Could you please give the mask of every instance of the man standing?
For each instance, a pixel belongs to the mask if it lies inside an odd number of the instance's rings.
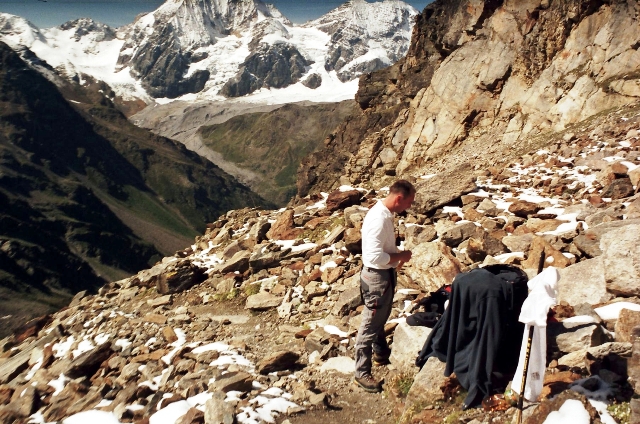
[[[394,295],[396,276],[395,270],[411,259],[411,251],[400,251],[395,243],[394,214],[402,212],[409,208],[414,200],[416,191],[413,185],[405,180],[398,180],[390,187],[388,196],[372,207],[364,219],[362,230],[362,254],[363,268],[361,274],[361,292],[365,306],[362,313],[362,321],[357,335],[355,349],[355,384],[369,392],[381,392],[381,384],[371,376],[372,361],[380,364],[387,363],[390,353],[384,332],[384,326],[390,314]]]

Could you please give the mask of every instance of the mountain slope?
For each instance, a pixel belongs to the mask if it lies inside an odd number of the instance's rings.
[[[30,67],[7,45],[0,43],[0,195],[2,199],[0,237],[1,286],[0,313],[10,316],[5,332],[24,318],[60,307],[77,290],[94,290],[109,280],[122,278],[146,266],[166,254],[189,245],[194,235],[204,230],[205,225],[230,209],[268,204],[217,168],[187,150],[181,145],[133,126],[113,106],[103,93],[108,88],[101,83],[83,88],[69,83],[60,89],[70,101],[65,99],[56,86]]]
[[[297,168],[302,158],[318,149],[327,136],[338,124],[356,111],[356,105],[352,100],[338,103],[303,105],[293,104],[285,105],[271,112],[246,114],[234,117],[223,123],[201,127],[198,132],[204,146],[222,154],[224,160],[251,172],[255,177],[247,184],[258,194],[281,206],[285,205],[296,193],[295,177]]]

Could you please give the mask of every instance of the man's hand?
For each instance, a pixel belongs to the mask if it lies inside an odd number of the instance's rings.
[[[409,250],[404,250],[406,251],[401,251],[396,253],[390,254],[390,259],[389,264],[398,263],[397,268],[400,268],[401,264],[402,264],[409,261],[410,260],[412,256],[412,252]]]
[[[408,262],[412,257],[412,253],[410,250],[406,250],[398,253],[399,256],[398,259],[401,263]]]

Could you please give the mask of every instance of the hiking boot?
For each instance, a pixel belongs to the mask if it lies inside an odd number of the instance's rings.
[[[373,364],[377,366],[381,366],[389,364],[389,356],[391,355],[387,355],[379,354],[374,352],[372,356],[372,360]]]
[[[380,382],[376,381],[371,375],[367,375],[363,377],[354,377],[354,383],[361,388],[366,391],[372,393],[377,393],[382,391],[380,384]]]

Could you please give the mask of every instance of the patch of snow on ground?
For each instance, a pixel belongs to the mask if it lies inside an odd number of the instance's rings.
[[[640,311],[640,305],[634,303],[626,302],[616,302],[611,304],[596,308],[595,311],[603,320],[616,320],[619,316],[622,309],[627,309],[635,311]]]
[[[589,414],[586,410],[581,402],[573,399],[569,399],[562,405],[558,411],[554,411],[549,414],[543,424],[564,424],[568,423],[577,424],[590,424],[590,419]]]

